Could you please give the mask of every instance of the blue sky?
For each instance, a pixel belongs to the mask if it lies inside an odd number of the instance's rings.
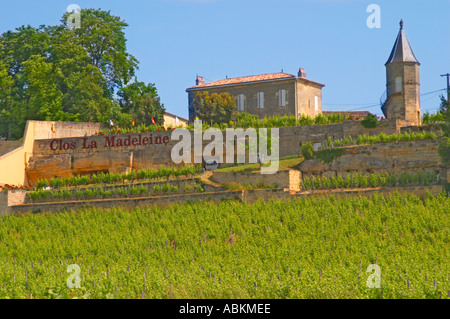
[[[0,33],[27,24],[34,26],[58,24],[67,6],[73,3],[83,8],[100,8],[124,19],[129,25],[126,31],[128,51],[140,60],[140,68],[137,74],[140,81],[155,83],[167,111],[187,118],[188,106],[186,88],[194,85],[196,74],[202,75],[207,82],[225,78],[284,71],[296,75],[299,67],[303,67],[309,79],[323,83],[323,110],[346,110],[363,109],[381,116],[381,110],[377,104],[385,88],[385,64],[398,32],[400,18],[405,21],[404,29],[415,54],[420,63],[421,99],[422,111],[435,112],[439,104],[439,94],[446,91],[424,94],[446,88],[446,80],[439,75],[450,72],[450,0],[430,0],[426,1],[408,0],[231,0],[152,0],[146,1],[86,0],[12,1],[0,0]],[[381,10],[381,28],[367,28],[366,21],[369,15],[366,9],[369,4],[378,4]]]

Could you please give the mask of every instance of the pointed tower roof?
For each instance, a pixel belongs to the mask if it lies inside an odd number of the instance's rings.
[[[392,50],[387,62],[385,63],[387,64],[395,62],[412,62],[420,64],[414,54],[404,31],[403,30],[403,19],[400,22],[400,29]]]

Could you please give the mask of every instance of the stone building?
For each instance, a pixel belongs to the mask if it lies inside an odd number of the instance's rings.
[[[302,114],[313,116],[322,113],[322,90],[323,84],[307,79],[304,69],[300,68],[297,76],[283,72],[224,79],[207,83],[206,84],[203,77],[197,75],[196,85],[187,89],[189,105],[189,120],[192,121],[195,117],[195,113],[192,106],[197,93],[198,92],[208,91],[210,93],[228,93],[236,99],[236,103],[239,112],[245,112],[257,115],[261,118],[266,116],[281,115],[294,115],[298,117]]]
[[[382,101],[382,110],[386,118],[400,118],[405,120],[408,125],[421,125],[420,96],[419,63],[413,52],[403,29],[403,19],[400,22],[400,29],[392,50],[390,55],[385,65],[386,69],[387,86],[386,91],[386,100]]]
[[[163,116],[164,118],[164,126],[165,128],[172,127],[174,127],[172,128],[183,126],[181,127],[186,127],[188,123],[188,120],[168,112],[165,112]]]

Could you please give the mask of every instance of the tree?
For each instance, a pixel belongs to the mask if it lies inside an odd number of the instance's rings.
[[[213,93],[210,95],[208,91],[205,91],[196,93],[196,97],[193,102],[193,106],[195,114],[203,121],[208,123],[212,122],[217,123],[227,123],[235,119],[237,111],[236,103],[234,98],[228,93],[219,93],[221,94]]]
[[[443,132],[443,139],[439,145],[438,151],[442,159],[442,163],[447,166],[447,170],[450,169],[450,110],[448,107],[448,101],[441,94],[440,98],[441,98],[440,112],[443,113],[446,121],[445,123],[441,125]],[[446,182],[445,186],[448,196],[450,193],[450,182]]]
[[[126,41],[124,29],[129,25],[118,17],[111,15],[110,11],[106,11],[91,9],[83,9],[80,13],[81,23],[80,28],[77,28],[72,31],[78,42],[87,52],[92,65],[100,69],[106,81],[110,93],[112,94],[115,88],[119,88],[128,83],[134,75],[139,63],[137,59],[126,51]],[[61,20],[62,25],[67,31],[67,18],[70,13],[66,13]]]
[[[136,125],[143,124],[147,125],[152,124],[151,119],[153,118],[155,122],[160,125],[164,123],[164,115],[165,109],[163,104],[161,104],[155,85],[150,83],[146,85],[144,82],[135,81],[124,87],[117,93],[121,98],[119,102],[123,112],[126,113],[132,114],[136,121]]]
[[[154,85],[148,85],[147,94],[140,97],[141,101],[130,100],[133,108],[121,107],[121,101],[115,99],[115,92],[126,90],[128,82],[132,79],[138,66],[137,58],[127,52],[124,31],[127,24],[118,17],[112,15],[108,12],[92,9],[82,9],[81,14],[81,28],[68,30],[66,23],[69,12],[62,17],[61,24],[54,26],[41,25],[37,28],[26,25],[0,35],[0,135],[12,138],[21,138],[27,120],[94,121],[109,123],[109,118],[117,123],[130,124],[134,115],[125,112],[133,112],[144,121],[146,112],[151,113],[153,109],[161,108],[161,104]],[[160,116],[154,117],[161,121]]]
[[[12,103],[13,102],[11,98],[14,81],[8,73],[8,69],[6,64],[0,61],[0,136],[5,136],[10,137],[8,132],[12,123],[9,123],[8,120],[11,116],[11,112],[13,112]]]
[[[439,108],[439,112],[442,113],[447,120],[450,121],[450,116],[449,101],[447,101],[443,95],[440,95],[441,103]]]

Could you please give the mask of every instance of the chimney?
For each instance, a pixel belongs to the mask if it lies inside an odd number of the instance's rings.
[[[302,68],[300,68],[298,72],[298,77],[301,78],[306,78],[306,73],[304,69]]]
[[[196,84],[197,86],[202,85],[206,84],[205,83],[204,78],[200,76],[197,75]]]

